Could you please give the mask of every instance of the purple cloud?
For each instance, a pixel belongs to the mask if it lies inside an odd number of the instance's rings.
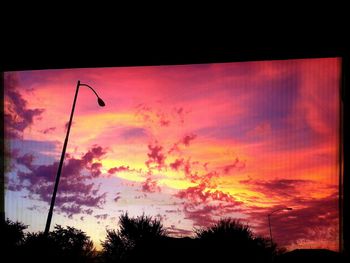
[[[33,168],[32,167],[32,162],[33,162],[35,158],[33,154],[26,153],[25,155],[17,157],[16,160],[17,163],[22,165],[28,168],[29,169]]]
[[[35,118],[39,118],[44,111],[44,109],[27,109],[27,102],[22,96],[18,88],[18,81],[16,75],[12,74],[5,74],[5,86],[4,99],[5,109],[4,113],[5,129],[5,136],[8,138],[21,138],[22,134],[25,129],[33,124]]]
[[[98,219],[106,220],[109,215],[107,214],[101,214],[93,216]]]
[[[242,211],[243,202],[238,201],[231,195],[218,190],[212,191],[206,190],[207,184],[203,182],[196,186],[188,188],[184,190],[180,190],[175,196],[181,199],[185,200],[183,208],[184,210],[185,218],[192,220],[195,226],[203,227],[208,226],[213,223],[220,218],[229,214]]]
[[[338,193],[334,193],[323,198],[311,198],[307,199],[303,198],[296,198],[287,205],[294,209],[290,211],[280,211],[271,215],[271,224],[273,239],[278,245],[283,246],[295,245],[315,241],[325,240],[333,242],[338,240],[339,221],[338,200]],[[252,208],[251,212],[246,213],[250,216],[251,220],[258,223],[257,231],[268,236],[268,227],[267,214],[274,210],[283,207],[278,206],[272,207],[267,211],[266,208]]]
[[[275,180],[241,180],[240,183],[248,185],[250,189],[254,190],[254,191],[262,193],[266,196],[272,198],[277,196],[286,197],[293,197],[300,193],[303,186],[312,184],[317,182],[310,180],[285,179],[277,179]]]
[[[73,204],[69,205],[63,204],[65,205],[60,206],[60,211],[67,214],[68,216],[68,218],[72,218],[74,214],[82,213],[81,212],[81,207],[79,205]]]
[[[99,188],[95,183],[90,180],[101,174],[101,164],[94,162],[94,159],[100,159],[106,152],[102,147],[95,145],[80,158],[67,157],[63,168],[55,204],[58,209],[70,217],[74,214],[83,213],[92,213],[92,210],[86,209],[86,207],[95,208],[102,208],[106,200],[106,193],[99,193]],[[50,204],[52,195],[54,182],[58,166],[58,162],[48,165],[33,165],[33,156],[29,154],[25,154],[16,158],[17,163],[25,166],[30,172],[17,171],[17,180],[8,181],[8,190],[19,191],[24,189],[28,191],[29,198],[43,201]]]
[[[147,136],[147,133],[145,129],[143,128],[126,128],[121,134],[122,137],[126,139],[141,138]]]
[[[115,198],[113,200],[116,202],[118,202],[119,199],[121,199],[120,193],[121,194],[120,192],[117,192]]]

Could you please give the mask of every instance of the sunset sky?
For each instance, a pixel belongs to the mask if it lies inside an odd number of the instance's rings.
[[[29,226],[29,231],[44,231],[55,178],[78,79],[93,87],[105,102],[106,107],[99,107],[93,92],[85,86],[80,88],[53,216],[51,230],[55,224],[74,226],[85,231],[99,248],[106,235],[106,229],[117,228],[119,215],[126,211],[132,216],[144,214],[160,219],[171,236],[192,236],[194,228],[209,226],[220,218],[233,217],[251,225],[255,233],[269,237],[267,214],[277,209],[291,207],[291,211],[278,211],[271,216],[273,240],[285,248],[338,248],[339,109],[340,59],[335,58],[184,65],[22,71],[5,73],[5,111],[6,164],[5,213],[10,220],[18,220]]]

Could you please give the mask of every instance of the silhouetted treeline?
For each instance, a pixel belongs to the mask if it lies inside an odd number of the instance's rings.
[[[249,263],[262,262],[305,262],[301,256],[297,260],[286,253],[281,255],[275,244],[271,245],[269,241],[254,234],[249,226],[243,224],[239,221],[231,218],[222,219],[208,228],[194,229],[194,237],[176,238],[169,237],[160,220],[144,215],[132,218],[126,213],[119,216],[119,226],[115,229],[107,229],[105,240],[101,241],[102,251],[96,251],[90,238],[84,232],[73,227],[64,227],[56,225],[46,238],[42,232],[34,233],[23,233],[27,226],[19,222],[13,222],[7,219],[2,225],[1,233],[2,239],[2,251],[3,262],[53,262],[98,263],[159,262],[245,262]],[[314,262],[309,256],[306,261]],[[332,257],[332,262],[340,257],[336,258]]]
[[[69,226],[65,228],[58,225],[56,225],[53,231],[50,232],[46,238],[42,232],[34,233],[23,233],[27,226],[19,222],[13,222],[7,219],[6,221],[2,223],[1,231],[2,241],[2,262],[68,262],[85,263],[96,262],[97,254],[89,237],[82,231]]]
[[[176,262],[195,262],[206,261],[218,262],[229,259],[236,262],[242,260],[242,262],[269,262],[276,251],[276,246],[271,247],[268,241],[260,237],[255,237],[248,225],[243,225],[239,221],[229,218],[220,220],[219,222],[208,228],[203,228],[195,230],[195,238],[174,238],[168,237],[160,221],[143,215],[135,218],[129,218],[128,214],[124,214],[119,217],[119,230],[107,230],[107,238],[102,244],[103,248],[102,255],[104,262]]]

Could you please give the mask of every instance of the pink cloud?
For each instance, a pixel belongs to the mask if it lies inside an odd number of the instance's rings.
[[[245,162],[240,161],[237,157],[236,160],[231,164],[229,164],[223,167],[223,171],[225,175],[230,174],[230,172],[234,169],[242,170],[245,166]]]
[[[196,163],[197,162],[191,162],[191,160],[189,157],[183,164],[183,168],[185,177],[191,181],[192,182],[197,182],[199,180],[204,179],[199,176],[197,171],[192,171],[192,165]]]
[[[193,231],[192,230],[188,230],[180,228],[178,228],[174,225],[169,226],[171,227],[166,228],[166,230],[168,234],[168,235],[178,237],[186,236],[190,236],[193,235]]]
[[[160,170],[165,166],[165,162],[166,156],[162,153],[163,149],[163,147],[158,145],[148,145],[149,152],[147,153],[148,159],[145,163],[148,168],[156,168],[159,170]],[[155,167],[152,167],[152,164],[155,164]]]
[[[185,135],[172,146],[168,152],[169,154],[175,152],[180,152],[181,150],[179,146],[182,145],[186,146],[186,147],[190,146],[190,142],[194,140],[197,136],[196,134],[188,134],[186,135]]]
[[[56,127],[49,127],[51,128],[47,128],[43,130],[40,131],[44,134],[48,134],[56,130]]]
[[[142,191],[148,193],[160,192],[161,190],[161,188],[157,185],[157,181],[153,179],[150,177],[148,177],[142,184]]]
[[[185,120],[185,114],[186,114],[183,107],[175,107],[174,110],[178,117],[181,124],[184,124]]]
[[[181,140],[181,144],[182,142],[185,146],[189,146],[191,141],[195,139],[197,136],[198,135],[192,134],[188,135],[185,135]]]
[[[160,109],[154,108],[148,105],[142,104],[140,104],[136,107],[137,111],[136,116],[141,116],[144,121],[153,125],[157,125],[161,127],[167,127],[170,125],[171,121],[171,116]]]
[[[114,167],[109,169],[108,172],[110,174],[115,174],[117,172],[122,172],[131,170],[129,168],[129,166],[120,166],[118,167]]]
[[[179,192],[175,194],[175,196],[181,199],[185,199],[191,203],[196,204],[207,203],[213,201],[220,201],[238,204],[243,204],[240,202],[236,201],[234,197],[231,195],[218,190],[212,191],[206,190],[207,185],[204,183],[202,183],[198,185],[193,187],[190,187],[184,190],[180,190]]]
[[[183,166],[184,162],[184,159],[177,159],[172,163],[170,163],[170,167],[174,170],[178,171],[181,166]]]

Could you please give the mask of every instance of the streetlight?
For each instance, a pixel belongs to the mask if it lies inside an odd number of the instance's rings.
[[[74,112],[77,98],[79,89],[80,86],[84,86],[90,88],[94,93],[96,95],[99,106],[104,107],[105,105],[104,101],[100,98],[94,89],[90,86],[86,84],[82,84],[78,80],[74,99],[71,113],[69,122],[65,139],[62,152],[60,161],[57,173],[56,178],[54,189],[52,197],[49,211],[46,223],[45,231],[44,232],[44,236],[47,236],[49,231],[54,207],[56,196],[57,191],[62,168],[66,150],[67,145],[71,126]]]
[[[291,210],[293,209],[288,207],[286,208],[280,208],[273,211],[267,215],[268,217],[269,228],[270,236],[270,245],[272,248],[272,233],[271,228],[270,217],[273,213],[284,210]]]

